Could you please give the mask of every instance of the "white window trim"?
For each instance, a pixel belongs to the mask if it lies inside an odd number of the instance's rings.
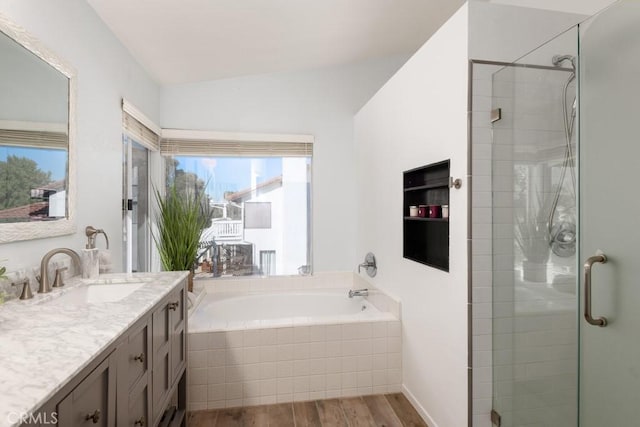
[[[161,139],[194,140],[246,143],[263,143],[267,142],[278,143],[314,143],[314,136],[306,134],[279,134],[257,133],[231,132],[173,129],[161,129]]]

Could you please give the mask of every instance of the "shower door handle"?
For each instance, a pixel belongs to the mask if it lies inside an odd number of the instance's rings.
[[[592,325],[602,327],[607,326],[607,319],[604,317],[593,318],[591,311],[591,302],[592,298],[591,289],[591,271],[594,263],[601,263],[603,264],[607,262],[607,257],[603,254],[598,254],[588,258],[584,264],[584,316],[587,322]]]

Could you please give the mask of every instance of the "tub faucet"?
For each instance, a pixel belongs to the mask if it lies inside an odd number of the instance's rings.
[[[39,286],[38,293],[47,293],[51,291],[51,284],[49,280],[48,273],[48,265],[50,260],[54,255],[62,253],[67,255],[71,257],[80,272],[82,270],[80,257],[76,252],[71,249],[65,248],[57,248],[50,251],[44,255],[41,262],[40,269]],[[57,271],[56,275],[57,276],[61,273]]]
[[[368,296],[368,289],[366,288],[363,289],[351,290],[350,289],[348,294],[349,298],[353,298],[355,296]]]

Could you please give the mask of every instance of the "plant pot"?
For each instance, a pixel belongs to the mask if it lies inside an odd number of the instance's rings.
[[[193,270],[191,270],[188,275],[187,282],[187,288],[189,292],[193,292],[193,286],[194,274]]]
[[[532,262],[527,260],[523,260],[522,265],[522,279],[523,281],[543,283],[547,282],[547,263]]]

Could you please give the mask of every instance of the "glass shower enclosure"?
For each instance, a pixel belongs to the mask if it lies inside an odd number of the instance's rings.
[[[577,231],[576,133],[577,29],[572,29],[526,56],[494,73],[492,81],[493,141],[492,155],[493,281],[493,409],[501,416],[501,426],[575,426],[577,421],[577,338],[576,253]]]

